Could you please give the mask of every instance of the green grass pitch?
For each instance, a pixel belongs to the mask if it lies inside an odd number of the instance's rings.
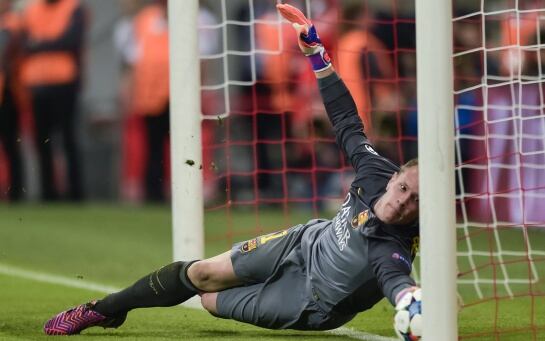
[[[142,207],[95,205],[1,205],[0,210],[0,264],[38,272],[117,287],[124,287],[152,270],[170,262],[172,253],[169,208],[160,206]],[[286,340],[296,338],[303,340],[346,340],[348,337],[322,332],[271,331],[232,321],[217,319],[200,310],[180,307],[136,310],[130,313],[127,321],[119,330],[92,328],[70,339],[100,340],[105,339],[126,339],[165,340],[169,339],[204,340]],[[103,295],[96,292],[0,274],[0,340],[29,340],[52,339],[42,334],[41,327],[50,316],[69,307]],[[532,289],[536,294],[531,298],[494,301],[469,306],[459,314],[460,335],[466,335],[493,330],[495,312],[501,313],[501,329],[509,329],[509,333],[463,338],[469,340],[545,340],[545,304],[544,291],[545,264],[540,262],[540,281],[533,284]],[[346,326],[358,331],[392,337],[392,320],[393,308],[384,300],[371,310],[361,314]],[[206,215],[207,257],[229,248],[229,242],[216,237],[222,234],[224,216],[219,213],[210,213]],[[237,214],[233,217],[246,232],[234,236],[235,241],[252,236],[253,212]],[[261,225],[280,228],[287,227],[283,214],[271,211],[260,216]],[[545,245],[545,233],[530,236],[536,245]],[[308,213],[293,213],[291,223],[296,223],[307,217]],[[463,296],[471,297],[473,290],[471,286],[459,286]],[[527,330],[526,326],[537,326],[537,330]]]

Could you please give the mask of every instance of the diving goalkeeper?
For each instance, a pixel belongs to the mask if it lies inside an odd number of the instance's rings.
[[[394,305],[406,294],[415,290],[415,283],[410,274],[418,242],[418,161],[412,160],[400,167],[378,154],[367,139],[351,95],[337,75],[312,23],[297,8],[282,3],[276,7],[284,17],[293,24],[299,38],[299,46],[312,65],[326,110],[335,132],[337,141],[348,157],[356,172],[355,179],[339,211],[332,220],[316,219],[290,228],[233,245],[231,250],[206,260],[177,262],[165,266],[145,276],[124,290],[62,312],[45,323],[44,330],[47,335],[74,334],[92,326],[119,327],[124,321],[129,311],[138,308],[175,306],[198,294],[205,309],[215,316],[232,319],[271,329],[324,330],[336,328],[346,323],[359,313],[370,308],[385,297]]]

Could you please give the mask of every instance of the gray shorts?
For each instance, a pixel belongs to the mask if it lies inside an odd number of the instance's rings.
[[[232,249],[231,258],[235,273],[238,277],[246,282],[245,286],[228,289],[218,293],[216,305],[219,317],[228,318],[266,328],[277,329],[322,330],[336,328],[350,320],[354,316],[336,316],[323,312],[313,300],[304,262],[301,256],[300,242],[304,231],[318,221],[312,221],[304,225],[297,225],[287,230],[262,236],[245,242],[235,244]]]

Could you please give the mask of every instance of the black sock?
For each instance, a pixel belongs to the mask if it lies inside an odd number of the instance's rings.
[[[103,315],[110,317],[122,315],[135,308],[156,307],[162,307],[173,306],[181,303],[199,293],[186,276],[187,269],[194,261],[192,262],[175,262],[165,266],[140,279],[131,286],[119,292],[111,294],[107,296],[96,304],[93,309]]]

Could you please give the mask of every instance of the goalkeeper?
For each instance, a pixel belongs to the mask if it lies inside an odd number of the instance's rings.
[[[309,59],[315,72],[325,107],[336,134],[337,141],[349,158],[356,172],[356,177],[337,215],[331,220],[316,219],[280,232],[266,235],[234,245],[230,251],[203,261],[175,262],[153,272],[122,291],[60,313],[48,321],[44,327],[45,334],[75,334],[91,326],[117,327],[122,324],[130,310],[137,308],[177,305],[199,293],[204,308],[214,315],[273,329],[323,330],[336,328],[350,321],[357,313],[369,309],[385,296],[393,305],[406,293],[414,290],[415,281],[409,276],[418,241],[418,162],[413,160],[399,168],[390,161],[377,154],[365,136],[355,105],[347,89],[335,72],[312,23],[296,8],[285,4],[277,6],[281,14],[292,23],[298,34],[300,48]]]

